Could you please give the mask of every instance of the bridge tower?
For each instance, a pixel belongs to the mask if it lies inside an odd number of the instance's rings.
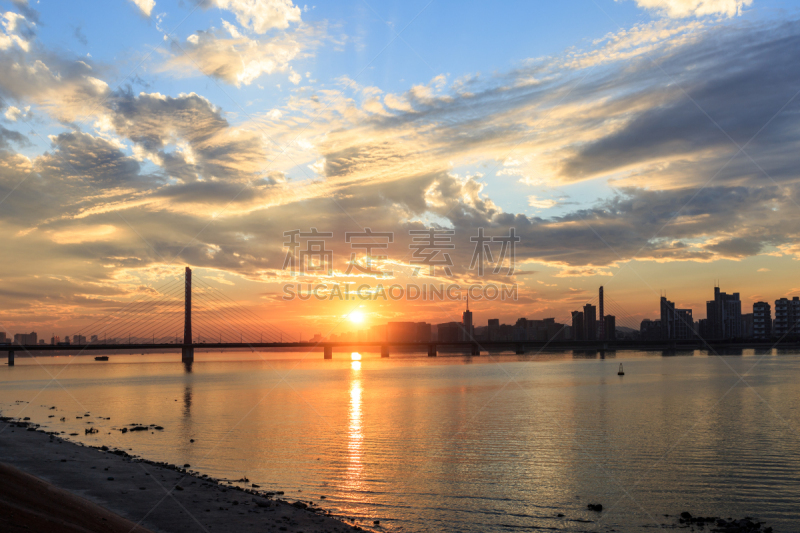
[[[191,299],[192,294],[191,269],[187,266],[185,270],[185,305],[184,328],[184,336],[182,350],[182,362],[193,362],[194,356],[194,352],[192,334],[191,310],[192,306]]]

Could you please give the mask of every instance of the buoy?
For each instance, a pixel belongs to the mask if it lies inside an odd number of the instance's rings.
[[[618,373],[619,376],[623,376],[624,374],[623,366],[622,363],[620,363]]]

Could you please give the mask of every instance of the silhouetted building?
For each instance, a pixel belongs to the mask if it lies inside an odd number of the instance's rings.
[[[606,338],[604,332],[605,323],[604,316],[604,290],[603,286],[600,286],[599,291],[599,318],[597,324],[597,339],[602,340]]]
[[[371,327],[369,331],[369,341],[383,341],[387,340],[387,325],[377,325]]]
[[[753,304],[753,337],[757,339],[769,339],[772,335],[772,326],[771,307],[769,303],[763,302],[757,302]]]
[[[697,332],[699,339],[705,339],[710,338],[709,324],[707,319],[700,319],[697,324]]]
[[[666,297],[661,297],[660,306],[661,319],[660,320],[662,332],[661,337],[662,340],[681,340],[692,339],[694,335],[693,327],[694,323],[691,309],[676,309],[674,303],[666,299]]]
[[[585,340],[584,333],[584,317],[583,312],[577,311],[572,311],[572,340]]]
[[[565,336],[564,325],[556,323],[554,318],[536,319],[532,320],[524,318],[519,318],[514,327],[514,341],[534,341],[565,340]]]
[[[8,338],[7,337],[5,332],[0,332],[0,344],[10,344],[11,340]]]
[[[390,322],[386,324],[388,338],[386,339],[390,342],[429,342],[431,339],[431,325],[424,322]]]
[[[78,345],[83,345],[87,344],[86,339],[86,337],[82,335],[73,335],[72,343]]]
[[[14,343],[21,345],[33,345],[37,344],[38,340],[38,336],[36,332],[32,332],[28,334],[23,333],[14,335]]]
[[[611,341],[616,340],[616,334],[615,315],[605,315],[603,323],[605,339]]]
[[[462,329],[461,340],[467,341],[472,340],[474,335],[473,324],[473,316],[468,306],[469,300],[467,295],[466,309],[462,315]]]
[[[97,343],[99,340],[97,335],[92,335],[90,339],[90,342],[95,343]],[[321,336],[320,337],[321,339]]]
[[[661,328],[660,320],[643,319],[640,325],[640,335],[642,340],[649,341],[661,340],[662,333]]]
[[[499,319],[489,319],[487,329],[487,340],[491,341],[495,341],[499,340],[499,332],[500,324]]]
[[[714,287],[714,300],[707,302],[707,319],[708,339],[728,339],[741,337],[741,302],[739,298],[739,293],[728,294],[720,291],[719,287]]]
[[[800,304],[800,297],[795,297],[791,300],[784,298],[775,301],[775,318],[773,324],[773,335],[779,337],[791,337],[800,334]]]
[[[753,338],[754,326],[754,317],[753,313],[742,314],[741,337],[747,339]]]
[[[437,338],[438,342],[457,342],[461,340],[461,335],[463,330],[461,324],[457,322],[450,322],[437,325]]]
[[[590,304],[586,304],[583,309],[584,325],[584,340],[597,340],[597,323],[596,307]]]

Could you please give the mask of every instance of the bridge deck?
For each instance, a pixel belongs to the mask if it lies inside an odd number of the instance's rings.
[[[743,341],[721,340],[717,341],[685,340],[665,342],[661,341],[640,341],[618,340],[616,341],[472,341],[448,342],[432,341],[428,342],[378,341],[330,342],[284,342],[198,343],[189,344],[175,343],[144,343],[116,344],[94,343],[82,345],[48,344],[27,345],[11,344],[0,344],[0,352],[13,351],[17,352],[34,351],[40,352],[55,351],[134,350],[180,350],[184,348],[205,349],[237,349],[304,348],[335,349],[395,347],[414,348],[425,350],[429,348],[451,347],[468,349],[477,347],[484,351],[496,349],[536,348],[575,349],[655,349],[724,347],[751,348],[787,347],[800,345],[800,340],[786,340],[777,344],[771,340],[751,340]]]

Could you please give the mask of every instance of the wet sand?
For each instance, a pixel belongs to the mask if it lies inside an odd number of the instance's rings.
[[[268,495],[254,489],[241,489],[207,480],[180,467],[153,463],[118,450],[104,450],[76,444],[21,423],[5,420],[0,423],[0,492],[0,530],[12,532],[51,531],[56,533],[89,532],[234,532],[238,533],[284,531],[310,533],[351,531],[364,526],[336,519],[310,501],[289,502],[282,499],[280,494]],[[381,527],[370,524],[366,531],[379,531]]]

